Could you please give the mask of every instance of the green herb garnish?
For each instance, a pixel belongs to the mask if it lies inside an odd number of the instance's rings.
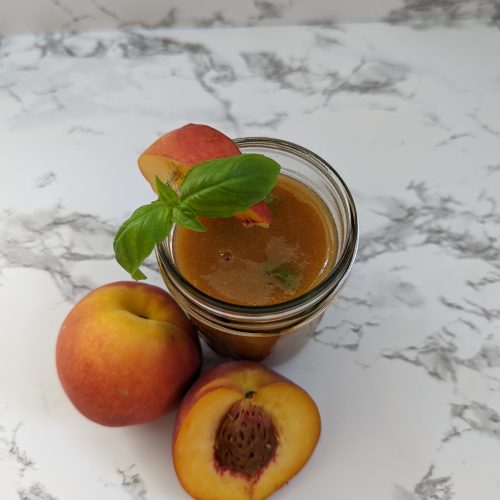
[[[290,264],[286,263],[280,264],[269,262],[266,266],[266,273],[274,277],[279,281],[285,285],[289,287],[296,287],[298,280],[298,273],[296,269]]]
[[[210,217],[228,217],[239,211],[243,211],[265,198],[275,185],[280,169],[279,164],[272,159],[259,154],[242,154],[230,157],[207,161],[196,166],[188,172],[177,193],[157,177],[156,182],[158,199],[135,210],[129,219],[125,221],[116,233],[113,246],[118,263],[136,280],[145,279],[145,275],[139,268],[147,257],[151,254],[156,244],[164,240],[170,232],[174,223],[195,231],[207,230],[198,219],[199,215]]]
[[[281,202],[282,201],[271,193],[270,193],[266,196],[265,200],[266,204],[270,207],[276,207],[280,206]]]

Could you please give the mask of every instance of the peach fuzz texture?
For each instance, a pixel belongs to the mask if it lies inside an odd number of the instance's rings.
[[[207,125],[195,124],[189,124],[163,135],[152,144],[144,151],[143,155],[162,156],[166,156],[186,166],[191,167],[210,159],[223,158],[240,154],[240,150],[232,140],[221,132]]]
[[[198,339],[191,323],[170,296],[160,288],[142,283],[128,282],[116,282],[101,287],[91,292],[75,305],[62,324],[56,347],[56,366],[63,388],[77,409],[88,418],[103,425],[116,426],[148,422],[162,415],[176,406],[188,385],[198,373],[201,362],[201,353]]]

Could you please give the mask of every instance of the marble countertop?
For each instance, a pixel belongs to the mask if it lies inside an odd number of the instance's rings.
[[[0,39],[0,498],[7,500],[154,500],[187,498],[174,475],[169,451],[173,414],[147,425],[109,430],[80,417],[62,391],[55,369],[54,349],[60,323],[76,301],[95,286],[128,277],[114,261],[111,241],[118,226],[134,208],[152,198],[135,165],[136,157],[157,135],[189,122],[208,123],[231,136],[266,135],[286,139],[310,148],[333,163],[352,189],[360,216],[360,251],[349,283],[324,318],[316,334],[299,355],[275,368],[304,387],[318,403],[323,423],[321,440],[305,469],[273,497],[277,499],[408,500],[497,500],[500,496],[500,176],[500,30],[486,21],[414,27],[381,23],[320,26],[202,29],[130,28],[113,31],[9,37]],[[162,283],[151,262],[149,283]]]

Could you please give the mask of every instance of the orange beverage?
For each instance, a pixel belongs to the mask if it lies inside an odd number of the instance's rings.
[[[336,230],[334,221],[324,201],[309,188],[291,177],[281,175],[267,202],[273,219],[268,229],[257,226],[245,227],[236,218],[201,218],[202,222],[207,228],[206,232],[197,232],[177,227],[174,237],[174,260],[181,274],[194,286],[208,295],[225,302],[249,306],[265,306],[290,300],[305,293],[322,280],[332,268],[337,252]]]
[[[243,153],[260,153],[275,159],[282,166],[278,182],[268,198],[272,220],[269,228],[243,226],[237,218],[201,219],[207,230],[203,234],[177,227],[164,242],[157,246],[157,259],[162,276],[169,291],[193,321],[209,345],[220,354],[238,358],[279,362],[297,353],[313,334],[321,315],[342,289],[353,265],[358,243],[358,229],[355,205],[348,188],[335,170],[324,160],[310,151],[290,142],[267,138],[243,138],[235,141]]]

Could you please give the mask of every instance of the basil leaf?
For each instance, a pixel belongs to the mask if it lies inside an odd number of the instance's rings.
[[[178,206],[174,206],[172,210],[172,221],[177,224],[185,228],[193,230],[198,232],[202,232],[206,231],[206,227],[200,222],[196,213],[193,209],[188,206],[180,205]]]
[[[264,200],[268,206],[269,207],[279,207],[281,204],[281,200],[275,196],[271,193],[269,193]]]
[[[276,182],[280,167],[274,160],[258,154],[246,154],[204,162],[189,171],[180,188],[180,196],[169,186],[156,177],[156,188],[159,199],[150,204],[139,207],[119,229],[115,237],[113,245],[117,261],[125,269],[137,280],[147,278],[138,267],[152,252],[156,244],[164,240],[170,232],[174,222],[180,226],[196,231],[206,231],[197,216],[204,215],[210,217],[228,217],[264,199]]]
[[[180,188],[180,198],[183,204],[192,208],[199,214],[210,217],[229,217],[238,211],[242,211],[265,198],[275,184],[280,170],[279,164],[272,159],[259,154],[241,154],[226,158],[206,161],[189,170]]]
[[[129,219],[122,224],[115,236],[113,246],[118,263],[131,274],[133,278],[137,280],[147,278],[138,268],[143,262],[152,252],[156,243],[163,241],[170,232],[172,227],[172,207],[163,201],[157,200],[148,205],[144,205],[135,210]]]
[[[266,265],[266,273],[267,273],[273,276],[279,281],[285,285],[289,287],[293,287],[297,285],[298,277],[298,273],[296,269],[291,265],[287,263],[277,264],[271,262]]]
[[[157,175],[155,179],[157,192],[160,200],[168,204],[173,205],[177,204],[179,200],[177,193],[169,186],[161,181],[161,180]]]

